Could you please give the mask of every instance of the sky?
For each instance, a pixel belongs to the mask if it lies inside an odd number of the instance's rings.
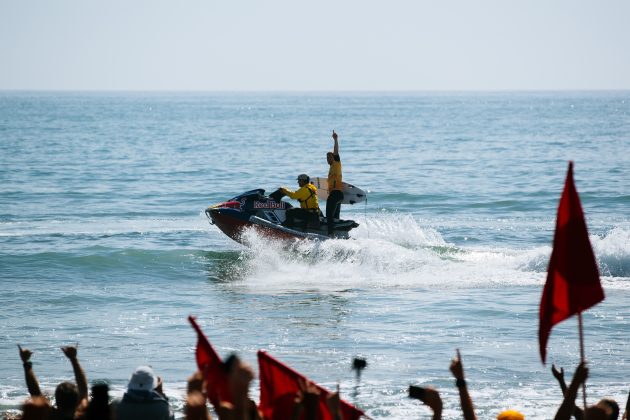
[[[0,0],[0,90],[244,91],[407,91],[582,90],[630,90],[630,0],[617,0],[257,0]]]

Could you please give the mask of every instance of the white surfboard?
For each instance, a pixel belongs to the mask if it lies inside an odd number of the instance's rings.
[[[360,188],[342,181],[342,190],[344,197],[342,204],[356,204],[365,201],[367,197],[367,193]],[[314,178],[311,178],[311,182],[317,187],[317,195],[319,200],[327,200],[329,194],[327,178],[321,177]]]

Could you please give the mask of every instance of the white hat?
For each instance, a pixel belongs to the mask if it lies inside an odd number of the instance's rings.
[[[139,391],[151,391],[156,388],[157,384],[157,379],[151,367],[147,366],[139,366],[133,373],[130,379],[128,386],[128,390]]]

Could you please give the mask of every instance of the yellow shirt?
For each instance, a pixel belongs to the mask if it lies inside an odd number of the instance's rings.
[[[293,199],[297,199],[300,203],[300,207],[303,209],[318,209],[319,207],[318,203],[317,190],[315,186],[311,182],[296,191],[291,191],[285,188],[282,189],[284,193],[288,196]]]
[[[329,169],[328,178],[328,188],[329,192],[335,190],[342,191],[342,169],[341,162],[334,160]]]

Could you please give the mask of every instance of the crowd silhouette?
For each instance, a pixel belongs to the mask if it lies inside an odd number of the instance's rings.
[[[42,393],[31,359],[33,352],[18,345],[19,353],[24,369],[26,388],[31,396],[23,403],[21,415],[5,415],[5,419],[42,420],[167,420],[176,418],[164,393],[162,379],[148,366],[139,366],[132,373],[123,397],[115,400],[110,397],[108,384],[101,382],[94,383],[88,394],[88,381],[79,361],[77,346],[62,346],[61,350],[73,367],[75,382],[65,381],[57,385],[52,400]],[[208,372],[198,371],[189,376],[183,416],[189,420],[208,420],[215,417],[221,420],[253,420],[262,419],[317,420],[322,419],[345,420],[359,417],[344,415],[344,402],[340,396],[339,391],[322,395],[323,389],[307,379],[298,378],[299,389],[281,398],[283,407],[269,411],[250,398],[250,386],[255,377],[254,369],[233,353],[220,366],[221,372],[225,375],[227,388],[220,390],[230,397],[224,400],[214,387],[220,385],[209,380]],[[552,365],[551,372],[558,382],[564,397],[555,414],[549,412],[549,419],[553,415],[555,420],[564,420],[574,417],[578,420],[615,420],[619,418],[620,407],[613,399],[605,398],[584,410],[576,405],[576,396],[588,378],[589,370],[585,363],[579,363],[569,385],[565,381],[563,368],[558,369]],[[468,391],[461,354],[458,349],[449,366],[459,394],[461,411],[465,420],[477,419],[473,402]],[[409,385],[409,397],[420,401],[431,409],[433,419],[441,419],[443,406],[442,399],[438,390],[430,386],[424,387]],[[517,420],[526,418],[526,414],[508,409],[496,415],[498,420]],[[367,364],[366,359],[354,359],[353,365],[358,377]],[[622,419],[628,420],[630,400],[629,393]],[[220,396],[218,401],[207,404],[211,394]]]

